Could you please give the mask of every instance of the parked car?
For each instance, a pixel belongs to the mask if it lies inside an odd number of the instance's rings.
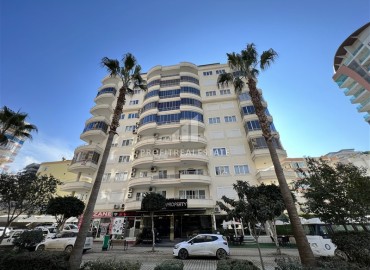
[[[181,259],[186,259],[190,256],[215,256],[219,259],[226,259],[230,254],[230,250],[228,245],[227,238],[221,235],[217,234],[200,234],[186,241],[176,244],[173,250],[173,255]]]
[[[48,250],[57,251],[65,251],[69,253],[72,251],[74,245],[76,240],[77,234],[76,232],[62,231],[61,233],[54,235],[56,236],[52,239],[47,239],[43,242],[39,243],[36,247],[37,252],[38,251]],[[88,232],[85,243],[83,251],[84,252],[92,248],[93,244],[93,239],[92,235]]]
[[[5,231],[5,236],[9,236],[10,232],[14,229],[10,227],[9,227],[5,230],[5,227],[0,227],[0,236],[2,236],[4,232],[4,229]]]
[[[6,235],[0,244],[1,247],[9,247],[14,245],[13,241],[21,235],[25,230],[21,229],[15,229],[17,230],[13,230],[8,234],[10,235]]]
[[[77,225],[73,224],[67,224],[63,227],[63,231],[67,231],[78,232],[79,230]]]
[[[39,230],[43,231],[44,239],[50,239],[54,237],[56,233],[56,228],[51,226],[45,227],[47,226],[37,226],[39,227],[35,227],[34,230]]]

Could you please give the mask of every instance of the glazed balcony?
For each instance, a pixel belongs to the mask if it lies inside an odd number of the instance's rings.
[[[96,104],[107,104],[111,105],[113,101],[115,98],[117,90],[113,87],[108,87],[104,88],[97,93],[97,95],[94,100]]]
[[[85,193],[90,192],[92,187],[92,183],[91,182],[81,181],[72,181],[70,182],[65,182],[60,188],[61,191],[68,192]]]
[[[207,146],[207,141],[205,137],[200,135],[198,136],[187,136],[189,135],[177,137],[173,136],[163,136],[159,135],[158,138],[152,137],[146,137],[141,139],[137,142],[135,146],[135,150],[148,149],[154,149],[159,148],[163,149],[174,148],[203,148]]]
[[[90,111],[91,114],[95,116],[104,116],[104,117],[109,119],[111,116],[113,112],[112,105],[110,104],[97,104],[97,105],[93,107]]]
[[[100,156],[103,152],[103,149],[97,145],[93,144],[95,145],[84,145],[77,148],[76,147],[75,153],[70,166],[69,165],[68,171],[78,174],[79,172],[91,175],[92,174],[97,170]]]
[[[105,117],[101,116],[97,117],[95,117],[91,118],[87,121],[84,129],[80,137],[81,139],[89,143],[92,142],[101,143],[106,137],[108,129],[108,121]]]

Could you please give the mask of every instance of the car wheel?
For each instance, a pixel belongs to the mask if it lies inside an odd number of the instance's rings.
[[[73,246],[70,245],[65,248],[65,252],[70,253],[72,252]]]
[[[347,255],[344,251],[337,249],[336,248],[334,255],[335,253],[335,256],[345,261],[348,261],[349,259]]]
[[[44,251],[45,250],[45,246],[44,245],[40,245],[37,249],[37,251]]]
[[[184,260],[188,258],[188,251],[185,249],[180,249],[178,253],[178,257],[182,260]]]
[[[227,252],[223,249],[221,248],[217,250],[216,255],[217,259],[222,260],[226,259],[227,257]]]

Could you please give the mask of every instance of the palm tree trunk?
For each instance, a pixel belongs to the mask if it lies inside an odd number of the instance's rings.
[[[90,195],[89,200],[83,215],[83,220],[73,249],[69,260],[70,266],[70,270],[78,270],[81,264],[83,248],[86,240],[86,236],[89,229],[94,209],[99,192],[103,176],[105,171],[106,165],[113,140],[116,130],[119,125],[119,116],[121,115],[123,107],[125,100],[126,89],[123,85],[120,89],[118,98],[117,99],[117,103],[115,108],[109,133],[103,154],[96,176]]]
[[[152,246],[152,252],[156,251],[155,250],[155,239],[154,224],[154,213],[152,210],[151,214],[151,218],[152,232],[152,241],[153,239]]]
[[[313,254],[302,226],[294,202],[291,192],[286,181],[284,173],[275,147],[273,143],[273,137],[270,128],[270,123],[265,113],[265,108],[262,104],[261,100],[261,96],[257,89],[256,82],[253,78],[248,78],[248,84],[250,96],[260,123],[261,129],[267,145],[279,184],[280,189],[291,223],[293,232],[296,242],[302,264],[306,266],[316,266],[316,262]]]

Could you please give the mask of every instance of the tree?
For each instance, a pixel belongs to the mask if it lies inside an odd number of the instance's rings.
[[[0,211],[3,211],[7,213],[7,219],[4,231],[4,233],[11,223],[21,214],[27,214],[29,215],[39,211],[41,206],[47,203],[55,192],[58,184],[62,184],[60,181],[51,176],[42,176],[38,177],[34,174],[22,172],[13,175],[9,174],[0,174]],[[0,244],[6,234],[5,233],[0,236]]]
[[[306,213],[311,213],[318,217],[324,222],[340,224],[356,221],[366,221],[366,215],[370,215],[370,177],[366,175],[366,169],[357,167],[351,163],[347,164],[341,163],[337,163],[331,166],[327,161],[320,159],[306,158],[308,170],[307,172],[300,171],[306,176],[295,183],[296,190],[302,192],[306,200],[302,205],[302,210]]]
[[[150,212],[152,229],[152,235],[153,239],[152,246],[152,250],[154,253],[155,249],[155,240],[154,221],[154,212],[162,209],[165,208],[166,202],[166,198],[160,194],[152,192],[148,193],[145,193],[145,195],[142,201],[141,208],[141,210]]]
[[[55,197],[50,199],[46,208],[46,213],[55,216],[58,225],[57,227],[58,231],[62,230],[65,223],[68,218],[73,217],[77,217],[83,213],[85,206],[84,202],[77,198],[72,196],[67,196],[65,197]]]
[[[265,113],[266,108],[263,106],[261,94],[257,88],[257,78],[260,72],[266,70],[275,60],[278,54],[272,49],[265,51],[259,56],[254,44],[247,44],[245,51],[243,49],[240,54],[234,53],[227,54],[228,62],[231,72],[229,73],[220,74],[218,78],[218,82],[221,86],[229,83],[233,83],[236,93],[240,93],[247,84],[250,96],[257,115],[266,144],[268,148],[278,181],[280,188],[292,226],[293,232],[299,252],[302,263],[307,266],[316,266],[314,255],[310,247],[299,218],[297,210],[288,185],[286,181],[284,173],[277,154],[276,147],[279,143],[272,133],[270,127],[271,124]]]
[[[135,88],[146,90],[146,83],[141,76],[141,67],[137,63],[135,58],[132,54],[128,53],[122,58],[122,67],[118,60],[108,58],[104,57],[101,62],[102,66],[106,67],[111,77],[118,77],[121,81],[122,85],[120,88],[109,131],[108,136],[104,150],[94,182],[79,231],[74,248],[71,254],[69,261],[72,270],[76,270],[79,269],[82,259],[82,252],[88,230],[89,230],[90,222],[98,195],[102,180],[112,143],[114,136],[119,125],[119,121],[126,98],[126,94],[131,94]]]
[[[216,202],[222,210],[226,211],[229,219],[236,218],[241,219],[245,222],[248,222],[249,229],[256,241],[260,257],[262,268],[265,269],[259,244],[260,227],[264,225],[267,221],[274,220],[274,218],[279,216],[284,211],[285,207],[283,199],[279,188],[275,185],[266,185],[262,184],[259,186],[250,186],[248,182],[238,180],[236,184],[232,184],[238,196],[238,200],[231,199],[225,196],[221,198],[226,204],[222,202]],[[275,241],[277,244],[277,239]],[[230,205],[230,208],[227,205]]]
[[[35,131],[37,132],[37,127],[34,125],[26,123],[25,121],[29,114],[19,112],[15,112],[9,109],[8,107],[4,106],[0,111],[0,145],[6,145],[8,141],[7,133],[13,136],[18,137],[24,137],[30,139],[32,139],[30,132]]]

